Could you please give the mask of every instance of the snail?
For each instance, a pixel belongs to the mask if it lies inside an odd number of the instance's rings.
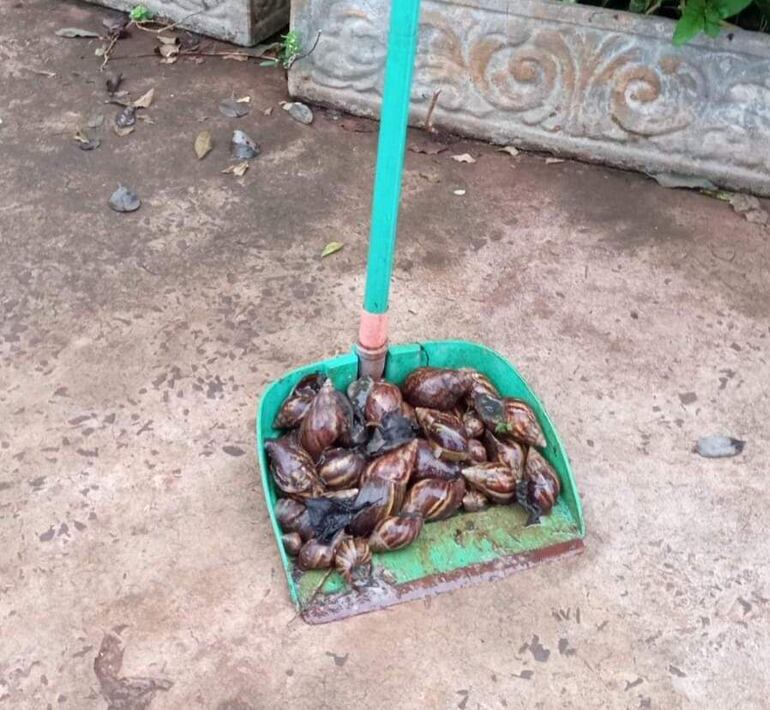
[[[402,416],[411,422],[414,426],[415,430],[419,427],[416,416],[415,410],[413,406],[407,402],[402,400],[401,408],[401,412]]]
[[[472,462],[482,463],[488,460],[487,452],[482,442],[477,439],[469,439],[468,444],[468,451]]]
[[[520,478],[523,473],[526,451],[524,447],[516,441],[510,440],[503,440],[486,430],[484,437],[484,441],[489,461],[502,463],[507,466]]]
[[[506,416],[504,400],[495,394],[482,390],[478,390],[473,392],[470,399],[473,410],[488,430],[495,431],[506,424]]]
[[[313,461],[317,461],[321,453],[332,445],[344,431],[348,423],[344,408],[332,384],[331,380],[327,379],[313,400],[307,412],[300,423],[299,434],[299,442],[303,449],[309,454]]]
[[[543,432],[531,407],[521,400],[504,398],[505,420],[506,426],[502,428],[504,432],[514,439],[528,445],[543,448],[547,443]]]
[[[401,392],[397,386],[384,381],[377,381],[372,386],[369,392],[365,407],[365,418],[367,426],[375,426],[379,425],[384,415],[391,412],[396,411],[400,412],[403,400]]]
[[[305,504],[290,498],[279,498],[275,505],[275,514],[281,528],[285,532],[293,532],[299,529],[301,516],[306,512]]]
[[[484,433],[485,427],[483,422],[474,411],[470,411],[463,413],[462,418],[463,426],[467,437],[471,439],[479,439]]]
[[[473,513],[482,511],[489,507],[490,503],[489,499],[484,494],[477,490],[468,490],[462,501],[462,506],[465,511]]]
[[[321,497],[330,499],[352,501],[357,497],[359,490],[358,488],[346,488],[344,489],[328,491],[322,494]]]
[[[464,469],[462,474],[471,487],[481,492],[494,502],[501,503],[508,503],[515,498],[517,477],[513,471],[503,464],[495,462],[472,465]]]
[[[325,379],[319,372],[303,377],[293,389],[291,393],[283,403],[273,423],[274,428],[281,429],[289,429],[297,427],[307,412],[315,396],[320,389]]]
[[[267,441],[265,447],[267,453],[270,460],[270,468],[275,482],[279,489],[288,495],[303,498],[320,494],[323,490],[323,485],[317,475],[313,461],[309,455],[299,444],[295,432],[276,439]]]
[[[303,545],[303,540],[299,533],[295,532],[291,532],[282,534],[282,542],[287,553],[291,556],[297,556],[299,553]]]
[[[302,546],[299,552],[297,563],[300,569],[306,570],[317,569],[327,569],[331,567],[337,550],[344,537],[344,531],[339,531],[331,541],[327,543],[323,543],[316,539],[311,539]]]
[[[423,367],[415,370],[407,377],[402,387],[403,396],[412,406],[440,410],[451,410],[469,391],[470,381],[469,377],[461,371],[441,368]]]
[[[418,445],[416,439],[408,443],[373,460],[368,464],[361,477],[363,483],[374,478],[379,478],[392,481],[398,485],[405,488],[409,481],[415,464]]]
[[[330,489],[337,489],[350,488],[356,485],[366,464],[366,457],[359,451],[354,449],[350,450],[339,448],[327,450],[321,454],[317,466],[317,473],[322,482]]]
[[[541,514],[547,515],[551,510],[561,490],[559,478],[555,471],[542,455],[534,449],[530,449],[527,455],[527,459],[523,478],[526,483],[527,501],[537,508]]]
[[[359,538],[347,538],[341,542],[334,559],[334,565],[337,571],[349,585],[354,586],[369,578],[371,574],[371,566],[372,552],[366,540]]]
[[[469,461],[468,442],[461,420],[451,414],[437,410],[417,407],[415,411],[419,422],[427,439],[432,446],[437,457],[449,461]]]
[[[469,387],[469,394],[472,396],[478,392],[482,392],[495,397],[500,397],[498,390],[487,376],[476,370],[469,368],[461,368],[460,371],[467,377],[470,382]]]
[[[463,478],[458,478],[451,481],[436,479],[425,479],[415,483],[408,492],[402,508],[402,513],[418,513],[425,521],[442,520],[452,515],[461,506],[466,490]]]
[[[406,513],[386,518],[379,523],[369,537],[369,546],[373,552],[382,552],[398,550],[412,543],[420,534],[424,522],[420,515],[411,513]]]
[[[354,503],[361,510],[353,517],[348,526],[349,532],[355,536],[368,536],[379,522],[385,518],[394,514],[399,510],[403,495],[402,489],[392,481],[378,478],[373,478],[362,484]]]
[[[461,468],[459,463],[442,460],[436,457],[430,444],[424,439],[417,439],[417,452],[412,480],[417,481],[429,478],[434,478],[446,480],[454,480],[460,476]]]

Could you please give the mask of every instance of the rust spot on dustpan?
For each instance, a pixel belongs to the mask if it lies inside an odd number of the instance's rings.
[[[308,624],[322,624],[381,609],[400,603],[417,600],[483,582],[501,579],[513,573],[556,558],[580,553],[585,548],[582,539],[574,539],[536,550],[501,557],[497,559],[460,568],[449,572],[427,576],[413,581],[401,584],[390,584],[380,578],[363,590],[338,593],[317,599],[302,612],[302,617]]]

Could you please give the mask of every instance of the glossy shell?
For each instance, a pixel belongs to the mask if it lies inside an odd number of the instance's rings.
[[[469,395],[472,396],[479,391],[496,397],[500,397],[498,390],[487,376],[476,370],[468,368],[461,368],[461,372],[469,379]]]
[[[459,463],[442,460],[436,457],[430,444],[424,439],[417,439],[417,452],[412,480],[417,481],[429,478],[436,478],[446,480],[453,480],[459,477],[461,473],[461,467]]]
[[[507,466],[515,473],[517,478],[521,477],[523,473],[526,451],[525,447],[521,444],[515,441],[502,439],[488,431],[485,432],[484,441],[489,461],[502,463]]]
[[[336,490],[355,487],[366,464],[366,459],[360,451],[337,448],[325,451],[319,459],[317,466],[317,473],[321,480],[328,488]]]
[[[452,481],[436,479],[425,479],[414,484],[408,492],[401,512],[408,513],[418,513],[425,521],[442,520],[452,515],[461,506],[466,490],[463,478],[459,478]]]
[[[299,533],[295,532],[291,532],[282,534],[282,541],[287,554],[294,556],[298,555],[303,544],[303,540]]]
[[[387,518],[379,523],[372,533],[369,539],[369,545],[372,551],[381,552],[398,550],[412,543],[419,536],[424,522],[420,515],[405,514]]]
[[[270,468],[275,482],[278,488],[288,495],[296,497],[310,497],[320,494],[323,490],[323,486],[317,475],[313,461],[306,451],[301,448],[294,433],[266,442],[265,447],[270,463]]]
[[[372,553],[367,541],[359,538],[355,539],[348,538],[341,543],[335,556],[334,563],[336,569],[349,585],[353,585],[357,578],[368,577],[371,571],[371,565]]]
[[[487,452],[482,442],[477,439],[470,439],[468,442],[468,451],[470,455],[471,461],[478,463],[482,463],[488,460]]]
[[[421,427],[427,439],[434,449],[434,451],[439,458],[450,461],[466,461],[470,459],[470,455],[468,451],[468,440],[461,420],[452,414],[433,409],[417,407],[415,411]]]
[[[366,402],[365,411],[366,424],[369,426],[377,426],[381,421],[385,414],[395,411],[401,411],[401,406],[403,401],[401,392],[397,386],[383,381],[377,381],[372,385]]]
[[[307,411],[301,422],[299,430],[299,440],[300,444],[315,462],[326,448],[330,448],[345,430],[348,424],[346,414],[330,380],[326,380]]]
[[[539,452],[530,448],[527,457],[524,478],[527,483],[528,500],[535,505],[545,514],[549,513],[556,501],[561,489],[559,478],[555,471]]]
[[[545,447],[546,441],[544,434],[531,407],[521,400],[506,398],[504,402],[505,415],[507,430],[505,434],[522,443],[541,448]]]
[[[474,411],[468,411],[462,415],[463,426],[467,437],[473,439],[477,439],[483,436],[485,429],[484,424],[482,421]]]
[[[361,477],[361,482],[366,482],[374,478],[378,478],[392,481],[397,484],[404,486],[408,484],[414,468],[418,445],[416,439],[407,444],[402,446],[375,459],[368,464]]]
[[[442,410],[451,410],[468,393],[470,381],[462,371],[440,368],[424,367],[414,370],[406,379],[402,388],[404,397],[412,406]]]
[[[491,500],[498,503],[507,503],[512,501],[515,497],[517,477],[508,467],[499,463],[484,463],[464,468],[463,476],[471,487],[481,492]]]
[[[348,525],[349,532],[355,536],[368,536],[379,522],[387,517],[395,514],[399,510],[403,495],[401,488],[391,481],[377,478],[373,478],[362,485],[355,502],[356,505],[367,505],[367,507],[357,514]]]
[[[309,408],[311,403],[323,384],[325,376],[319,373],[304,376],[294,388],[289,396],[282,405],[275,419],[273,426],[279,429],[288,429],[297,427]]]
[[[300,568],[304,570],[317,569],[327,569],[332,566],[336,552],[344,537],[344,533],[341,530],[330,543],[322,543],[314,539],[310,540],[303,545],[299,552],[297,563]]]

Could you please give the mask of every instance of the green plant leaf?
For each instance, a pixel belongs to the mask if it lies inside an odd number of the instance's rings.
[[[259,62],[259,66],[262,67],[273,67],[277,66],[279,62],[276,58],[271,60],[264,60]]]
[[[326,257],[339,251],[345,246],[340,242],[332,241],[325,246],[321,254],[321,257]]]
[[[130,19],[134,22],[145,22],[151,20],[153,16],[152,12],[145,6],[140,3],[132,8],[129,14]]]
[[[685,6],[681,16],[676,25],[673,37],[673,45],[680,46],[692,39],[705,29],[705,12],[706,4],[705,0],[688,0]]]
[[[713,6],[718,15],[721,19],[726,19],[738,14],[751,4],[752,0],[710,0],[709,5]]]

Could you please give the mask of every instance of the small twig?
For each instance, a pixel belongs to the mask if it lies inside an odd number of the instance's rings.
[[[103,55],[103,59],[102,63],[100,67],[100,71],[104,71],[110,59],[111,52],[112,52],[119,38],[119,33],[115,33],[111,38],[109,43],[105,49]]]
[[[439,91],[434,92],[426,117],[424,128],[429,132],[435,132],[432,124],[432,116],[437,104],[438,100],[441,90],[437,90]]]
[[[207,7],[189,14],[179,20],[156,29],[144,26],[148,24],[161,24],[156,21],[152,20],[141,22],[132,22],[138,29],[152,33],[157,34],[174,29],[184,22],[192,17],[205,12]]]
[[[243,52],[231,51],[207,51],[190,49],[192,50],[181,50],[177,55],[181,57],[186,56],[202,56],[225,57],[241,56],[250,59],[257,59],[261,60],[270,59],[274,59],[274,57],[260,54],[251,54]],[[152,53],[144,53],[112,57],[111,61],[139,58],[156,57],[160,56],[154,52]]]
[[[311,55],[314,51],[319,43],[322,32],[320,29],[317,33],[314,43],[307,52],[293,56],[285,67],[286,70],[290,69],[293,64],[297,61],[305,58]]]

